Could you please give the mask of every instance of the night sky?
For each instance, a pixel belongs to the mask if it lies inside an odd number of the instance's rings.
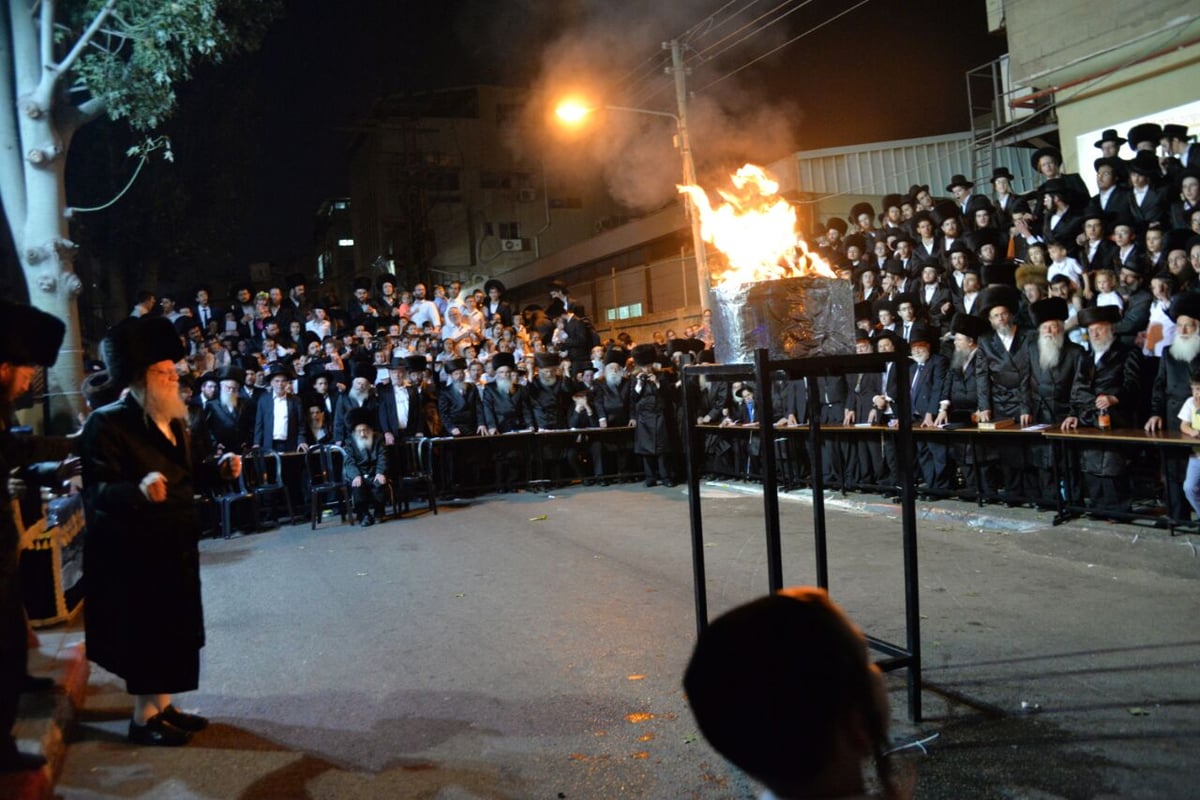
[[[553,85],[555,69],[577,71],[561,54],[582,54],[595,45],[609,62],[588,62],[611,87],[632,66],[659,54],[658,42],[681,34],[726,4],[716,0],[673,3],[670,12],[655,8],[651,19],[641,3],[591,0],[443,0],[434,3],[363,0],[290,0],[258,51],[198,72],[192,86],[180,87],[181,109],[172,131],[178,155],[195,163],[172,166],[199,192],[206,173],[233,152],[238,156],[230,195],[239,212],[223,226],[235,261],[295,262],[311,252],[314,213],[323,198],[347,193],[348,128],[368,116],[374,98],[393,92],[432,89],[480,83],[542,87]],[[790,146],[805,149],[951,132],[969,128],[964,72],[1003,53],[1004,39],[987,35],[984,4],[875,0],[707,91],[714,97],[754,96],[783,110]],[[767,50],[849,7],[839,0],[814,0],[773,28],[694,68],[689,84],[696,90]],[[696,49],[708,47],[737,24],[691,38]],[[669,109],[673,95],[667,87],[645,102]],[[643,101],[641,94],[620,95],[620,85],[607,102]],[[739,19],[746,20],[777,4],[759,4]],[[75,194],[87,196],[89,187],[77,185]],[[771,152],[760,156],[764,161],[784,154]],[[615,47],[605,36],[617,35]]]

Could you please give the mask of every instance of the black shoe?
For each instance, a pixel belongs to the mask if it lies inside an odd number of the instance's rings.
[[[19,751],[14,744],[0,752],[0,773],[9,773],[41,769],[46,763],[46,759],[39,754],[32,754]]]
[[[369,513],[363,517],[360,524],[362,528],[369,527],[375,524],[375,520],[373,515]]]
[[[23,693],[36,693],[47,692],[53,690],[55,686],[55,682],[53,678],[47,677],[37,677],[27,674],[21,679],[19,686],[19,691]]]
[[[676,485],[671,479],[665,479],[661,482],[664,487],[671,488]]]
[[[161,717],[172,726],[186,732],[194,733],[204,730],[209,724],[208,719],[200,715],[185,713],[170,703],[161,713]]]
[[[609,480],[605,479],[600,479],[598,482],[600,486],[604,487],[609,486],[611,482]]]
[[[645,486],[648,488],[654,487],[657,483],[655,479],[651,478],[645,481]]]
[[[149,719],[143,726],[131,721],[128,730],[128,741],[132,743],[150,746],[163,746],[172,747],[185,745],[190,741],[192,734],[174,726],[165,720],[162,712]]]

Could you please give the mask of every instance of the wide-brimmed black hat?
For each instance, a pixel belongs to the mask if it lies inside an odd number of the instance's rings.
[[[991,310],[996,307],[1004,307],[1014,316],[1019,310],[1022,295],[1015,287],[1001,284],[990,285],[981,292],[978,303],[980,317],[987,317]]]
[[[1015,176],[1011,172],[1007,166],[1000,166],[994,168],[988,181],[993,183],[999,178],[1006,178],[1011,182],[1015,180]]]
[[[287,275],[285,279],[286,283],[288,289],[293,289],[297,287],[306,285],[307,281],[303,273],[295,272]]]
[[[1096,306],[1085,308],[1078,312],[1077,318],[1080,326],[1085,328],[1093,324],[1102,323],[1117,324],[1121,319],[1121,310],[1116,306],[1109,305],[1107,306]]]
[[[1139,144],[1150,142],[1157,148],[1163,136],[1163,130],[1161,126],[1155,123],[1142,123],[1132,127],[1129,131],[1128,136],[1128,142],[1131,147],[1136,149]]]
[[[411,355],[406,358],[407,368],[409,372],[415,372],[422,371],[428,368],[428,359],[423,355]]]
[[[855,321],[866,319],[867,320],[873,320],[875,313],[871,301],[861,301],[854,304],[853,311]]]
[[[927,184],[922,185],[920,184],[914,184],[909,187],[907,194],[915,199],[921,192],[929,192],[931,186]]]
[[[230,365],[217,369],[214,374],[215,378],[219,383],[225,381],[234,381],[240,386],[244,385],[245,377],[245,370]]]
[[[296,374],[289,362],[284,360],[278,360],[269,364],[264,371],[264,378],[268,382],[275,377],[281,375],[290,380],[296,379]]]
[[[895,317],[897,313],[897,304],[891,300],[885,298],[881,298],[872,304],[872,318],[877,318],[880,311],[888,311]]]
[[[629,355],[628,351],[623,348],[614,347],[607,350],[604,356],[604,364],[617,364],[623,367],[627,362]]]
[[[394,287],[398,285],[396,276],[391,273],[385,273],[377,277],[376,281],[376,285],[379,290],[382,290],[385,284],[390,284]],[[370,289],[369,285],[363,288]]]
[[[918,295],[912,292],[903,292],[895,295],[894,300],[897,312],[901,304],[908,303],[913,306],[914,310],[919,310],[920,303]]]
[[[148,367],[161,361],[178,361],[186,356],[186,351],[173,325],[164,317],[130,317],[115,325],[108,333],[101,345],[101,350],[109,372],[115,382],[124,387],[144,376]]]
[[[933,217],[935,224],[939,226],[946,220],[952,218],[961,219],[961,210],[957,204],[952,200],[944,200],[937,203],[934,208]]]
[[[883,271],[886,273],[896,275],[907,275],[903,263],[897,259],[888,259],[884,261]]]
[[[360,406],[349,410],[346,417],[347,422],[347,426],[351,432],[360,425],[366,425],[374,429],[378,427],[378,413],[376,409],[366,406]]]
[[[919,324],[914,324],[910,330],[909,334],[908,343],[910,350],[913,345],[922,343],[926,345],[932,345],[940,339],[930,326]]]
[[[977,253],[984,246],[989,244],[998,248],[1000,241],[1000,233],[998,229],[992,228],[981,228],[967,234],[967,239],[971,248]]]
[[[556,353],[543,352],[534,354],[534,361],[536,367],[543,368],[550,368],[560,366],[562,358]]]
[[[371,278],[368,276],[360,276],[354,278],[352,282],[352,289],[355,291],[362,290],[370,292],[373,285]]]
[[[1031,166],[1035,172],[1039,171],[1038,166],[1041,158],[1048,155],[1052,157],[1057,164],[1061,166],[1063,162],[1063,158],[1061,152],[1058,148],[1050,146],[1044,146],[1035,150],[1030,159]]]
[[[974,188],[975,183],[961,174],[955,174],[952,177],[946,187],[946,191],[952,191],[954,187],[959,186],[967,188]]]
[[[874,332],[871,338],[876,349],[879,341],[886,339],[892,343],[893,347],[896,352],[903,352],[907,349],[907,344],[903,338],[891,330],[882,329]]]
[[[444,368],[445,372],[450,373],[459,370],[468,370],[468,361],[463,358],[452,358],[444,362]]]
[[[349,363],[349,372],[351,380],[359,378],[364,378],[373,383],[377,373],[376,366],[369,361],[359,359],[355,359]]]
[[[1062,322],[1067,320],[1069,316],[1069,308],[1067,302],[1059,297],[1050,297],[1031,304],[1030,313],[1035,326],[1039,326],[1045,322],[1054,320]]]
[[[16,366],[37,366],[50,367],[55,363],[65,335],[65,324],[59,318],[31,306],[0,300],[0,362]]]
[[[869,202],[864,202],[855,203],[851,208],[849,213],[849,217],[852,222],[856,222],[858,217],[862,214],[867,214],[874,219],[875,213],[873,207]]]
[[[1186,316],[1200,323],[1200,293],[1188,291],[1175,296],[1167,313],[1171,319],[1177,321],[1180,316]]]
[[[1101,148],[1104,143],[1112,142],[1119,146],[1125,144],[1127,140],[1119,136],[1118,132],[1114,129],[1107,129],[1102,132],[1101,138],[1094,143],[1094,147]]]
[[[515,358],[512,353],[498,352],[491,356],[491,363],[496,370],[503,367],[515,368],[516,364]]]
[[[506,289],[505,285],[498,279],[493,278],[486,281],[483,286],[485,294],[490,293],[492,288],[496,288],[502,296],[505,293]]]
[[[866,239],[861,233],[852,233],[844,238],[843,242],[844,246],[847,250],[851,247],[857,247],[861,250],[866,250]]]
[[[1153,151],[1145,150],[1139,150],[1132,159],[1126,162],[1129,172],[1151,177],[1159,177],[1163,174],[1161,168],[1158,158]]]
[[[961,334],[976,340],[987,333],[989,327],[985,320],[977,316],[956,311],[950,322],[950,332],[954,334]]]
[[[1185,141],[1188,139],[1188,127],[1181,124],[1168,124],[1163,126],[1160,139],[1177,139]]]
[[[632,354],[635,363],[639,366],[648,366],[658,361],[660,357],[658,349],[656,346],[649,344],[639,344],[634,347]]]

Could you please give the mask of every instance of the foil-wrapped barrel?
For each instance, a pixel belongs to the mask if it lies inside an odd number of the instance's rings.
[[[751,363],[757,349],[766,348],[774,359],[785,359],[824,356],[852,355],[855,351],[854,304],[853,286],[849,281],[822,277],[801,277],[717,287],[711,290],[712,322],[716,360],[720,363]]]

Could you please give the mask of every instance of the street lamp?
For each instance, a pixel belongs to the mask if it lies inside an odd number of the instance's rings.
[[[574,100],[565,100],[556,107],[555,113],[561,120],[570,125],[581,124],[589,114],[599,109],[671,118],[675,121],[682,164],[683,184],[690,186],[698,185],[685,118],[669,112],[614,105],[591,107]],[[701,233],[699,212],[684,198],[685,213],[688,217],[692,234],[701,306],[703,310],[710,310],[710,280],[704,240]]]

